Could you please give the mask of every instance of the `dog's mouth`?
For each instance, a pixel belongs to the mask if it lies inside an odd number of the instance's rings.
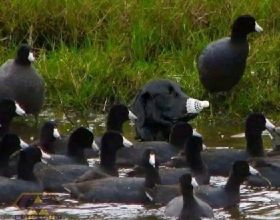
[[[185,111],[185,113],[180,116],[181,117],[178,117],[174,118],[176,117],[171,118],[173,117],[167,117],[169,116],[162,115],[164,119],[173,123],[180,122],[186,122],[194,118],[199,114],[195,113],[186,113]]]
[[[188,121],[194,118],[199,114],[197,113],[186,113],[186,114],[179,118],[178,117],[178,121]]]

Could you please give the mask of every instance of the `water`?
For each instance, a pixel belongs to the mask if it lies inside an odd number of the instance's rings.
[[[150,206],[146,206],[138,204],[107,204],[81,203],[70,198],[68,194],[45,194],[40,197],[43,201],[38,207],[34,205],[33,210],[38,211],[42,210],[48,213],[40,219],[108,219],[125,219],[146,220],[169,219],[164,214],[164,207]],[[238,206],[230,209],[214,209],[215,219],[230,219],[234,220],[241,219],[268,219],[266,220],[280,219],[280,198],[279,189],[251,188],[242,184],[241,191],[241,201]],[[243,132],[244,121],[208,121],[198,118],[191,123],[204,137],[205,144],[209,147],[215,147],[213,146],[242,148],[246,145],[244,138],[231,138],[232,135]],[[97,115],[93,114],[83,119],[77,118],[73,112],[66,116],[62,113],[58,114],[48,111],[41,114],[39,125],[49,119],[56,119],[59,124],[59,129],[62,134],[66,134],[78,126],[82,125],[94,130],[95,134],[100,135],[105,130],[104,119],[104,115]],[[39,129],[35,127],[32,118],[18,119],[13,123],[12,130],[18,133],[25,141],[30,142],[37,138],[39,134]],[[0,210],[0,219],[26,219],[28,214],[32,214],[30,209],[22,209],[15,207],[2,207]],[[132,125],[127,122],[124,127],[124,133],[127,138],[133,141],[134,133]],[[225,184],[226,178],[220,177],[211,177],[211,185],[221,185]],[[271,143],[269,138],[265,135],[264,140],[265,147],[269,147]],[[120,169],[121,176],[125,175],[128,169]],[[30,220],[32,215],[29,215]]]

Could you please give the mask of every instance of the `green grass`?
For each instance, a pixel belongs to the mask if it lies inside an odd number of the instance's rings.
[[[82,0],[78,1],[62,0],[14,0],[14,1],[0,1],[0,59],[1,63],[14,56],[17,45],[24,40],[31,42],[34,47],[38,49],[38,58],[35,65],[46,81],[48,105],[81,110],[87,110],[93,108],[101,109],[105,103],[122,102],[129,103],[139,88],[151,79],[166,78],[175,80],[181,84],[185,92],[193,97],[210,99],[213,106],[213,112],[220,112],[232,115],[243,116],[252,111],[262,111],[268,114],[277,114],[280,109],[280,55],[279,51],[280,45],[280,9],[276,0],[233,1],[229,0],[143,0],[133,1],[121,0],[117,1],[111,0]],[[229,35],[231,22],[240,14],[251,14],[255,16],[259,24],[264,28],[264,32],[260,34],[253,34],[249,35],[250,49],[246,71],[240,83],[235,87],[232,98],[219,99],[207,96],[199,82],[196,65],[196,59],[204,47],[213,40]]]

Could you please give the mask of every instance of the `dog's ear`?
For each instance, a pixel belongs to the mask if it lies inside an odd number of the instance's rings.
[[[142,90],[140,90],[137,94],[133,101],[133,103],[131,107],[132,112],[137,115],[137,122],[138,126],[142,127],[145,121],[146,115],[145,109],[146,107],[147,100],[150,99],[151,96],[150,96],[149,92],[144,92],[144,94]]]

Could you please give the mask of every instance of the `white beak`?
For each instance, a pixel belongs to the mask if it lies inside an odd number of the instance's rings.
[[[99,151],[99,148],[95,141],[93,141],[92,145],[92,149],[95,151]]]
[[[255,24],[255,31],[258,32],[262,32],[263,30],[263,29],[256,21]]]
[[[129,148],[133,146],[133,143],[128,140],[124,137],[122,135],[123,139],[123,144],[124,146]]]
[[[146,190],[145,193],[147,197],[150,201],[153,201],[153,198]]]
[[[53,133],[54,138],[59,139],[61,138],[60,134],[57,128],[54,128]]]
[[[266,129],[270,131],[275,129],[275,125],[273,125],[267,118],[266,120],[266,124],[265,125]]]
[[[45,152],[41,149],[42,159],[51,159],[51,155]]]
[[[195,178],[192,178],[191,184],[193,185],[191,186],[197,187],[198,185],[198,184]]]
[[[253,175],[260,175],[259,171],[254,168],[251,166],[249,166],[249,172]]]
[[[26,113],[19,105],[18,103],[15,103],[16,109],[16,114],[20,115],[21,116],[25,115]]]
[[[202,149],[203,151],[207,150],[207,146],[204,144],[202,144]]]
[[[149,162],[154,168],[156,164],[155,158],[155,154],[153,153],[152,152],[149,156]]]
[[[202,139],[202,135],[195,129],[193,129],[193,136],[201,137]]]
[[[21,139],[20,140],[20,146],[23,150],[24,149],[28,147],[29,147],[29,145]]]
[[[29,52],[28,59],[30,62],[34,62],[35,60],[35,58],[32,52]]]
[[[231,135],[231,138],[244,138],[245,137],[245,133],[238,133],[240,134]]]
[[[129,113],[128,118],[131,120],[137,120],[137,116],[129,110]]]

